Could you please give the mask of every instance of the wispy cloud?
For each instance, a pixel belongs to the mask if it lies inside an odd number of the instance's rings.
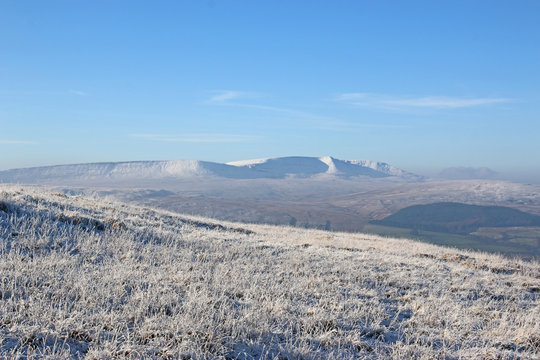
[[[320,117],[310,113],[298,110],[288,108],[264,105],[254,104],[237,103],[233,103],[228,105],[234,106],[248,108],[263,110],[274,112],[283,113],[290,115],[298,116],[308,118],[315,118],[319,119]]]
[[[331,122],[318,124],[314,126],[316,129],[337,132],[344,132],[359,131],[363,129],[403,129],[412,127],[408,124],[401,124],[378,122],[359,122],[343,121],[338,120]]]
[[[220,143],[249,142],[260,140],[260,137],[256,136],[235,134],[207,133],[196,133],[172,135],[164,134],[160,134],[141,133],[137,134],[129,134],[130,137],[140,138],[151,141],[161,142],[184,143]]]
[[[321,117],[304,111],[283,107],[274,106],[250,103],[245,102],[246,99],[259,98],[262,96],[258,93],[245,91],[225,90],[214,91],[218,93],[207,100],[206,103],[216,105],[245,108],[262,110],[281,113],[307,118],[315,118],[320,119]],[[239,102],[238,100],[245,100]]]
[[[17,140],[10,140],[0,139],[0,144],[5,145],[32,145],[37,143],[33,141]]]
[[[452,109],[491,105],[511,102],[515,100],[508,98],[482,98],[478,97],[474,98],[439,96],[412,97],[387,95],[368,93],[345,93],[337,96],[334,100],[358,106],[395,109],[412,108]]]
[[[69,93],[74,95],[81,96],[86,96],[90,95],[86,92],[78,90],[72,90],[74,89],[70,90],[69,89]]]
[[[260,98],[261,95],[253,92],[225,90],[223,90],[205,102],[212,105],[254,109],[281,114],[287,117],[275,120],[280,123],[278,125],[274,122],[275,125],[281,128],[285,127],[296,128],[301,125],[316,129],[341,132],[355,130],[368,127],[404,127],[401,125],[393,125],[373,123],[362,123],[342,121],[332,117],[323,116],[314,113],[291,108],[253,103],[246,103],[245,100],[251,98]],[[280,120],[286,121],[286,125],[279,121]]]
[[[321,117],[305,112],[288,108],[265,105],[234,101],[231,100],[244,100],[248,98],[260,97],[260,95],[253,92],[226,90],[219,90],[218,93],[205,102],[216,105],[245,108],[252,109],[256,109],[293,115],[298,117],[311,118],[319,118]]]
[[[251,92],[231,90],[217,90],[212,92],[215,94],[207,100],[206,103],[222,104],[227,103],[232,100],[250,97],[254,97],[256,95]]]

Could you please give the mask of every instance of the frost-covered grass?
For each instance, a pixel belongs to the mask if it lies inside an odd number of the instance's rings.
[[[225,223],[84,197],[50,193],[35,188],[1,187],[0,195],[0,358],[142,358],[307,359],[346,358],[537,359],[540,355],[540,264],[485,254],[460,251],[409,241],[357,234],[336,233],[280,227]]]

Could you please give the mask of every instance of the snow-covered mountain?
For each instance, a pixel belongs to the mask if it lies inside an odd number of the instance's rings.
[[[287,157],[249,160],[232,162],[226,164],[193,160],[153,161],[145,161],[106,163],[96,163],[39,167],[0,171],[0,183],[36,184],[75,181],[114,181],[204,178],[254,179],[258,178],[279,179],[290,177],[306,178],[316,176],[331,176],[345,178],[357,177],[380,178],[388,177],[413,181],[421,180],[421,177],[381,162],[361,160],[345,161],[326,156],[318,158],[314,157]]]
[[[341,160],[328,156],[318,158],[314,157],[286,157],[248,160],[232,162],[226,164],[238,167],[251,169],[262,177],[266,177],[279,178],[289,176],[310,176],[324,174],[333,175],[342,177],[365,176],[375,178],[388,177],[392,176],[414,180],[418,180],[422,177],[397,168],[385,163],[366,160]]]

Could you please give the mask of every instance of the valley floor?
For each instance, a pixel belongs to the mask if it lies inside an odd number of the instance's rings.
[[[179,215],[170,212],[29,188],[0,187],[0,358],[85,358],[302,359],[411,358],[434,359],[538,359],[540,352],[540,264],[481,253],[460,251],[401,239],[260,225],[237,224]]]

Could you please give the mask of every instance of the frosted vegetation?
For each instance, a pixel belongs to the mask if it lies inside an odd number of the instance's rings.
[[[0,358],[116,358],[273,359],[433,358],[537,359],[540,355],[540,264],[485,254],[460,251],[410,241],[355,234],[338,233],[282,227],[225,223],[79,196],[69,196],[37,189],[5,186],[0,188]]]

